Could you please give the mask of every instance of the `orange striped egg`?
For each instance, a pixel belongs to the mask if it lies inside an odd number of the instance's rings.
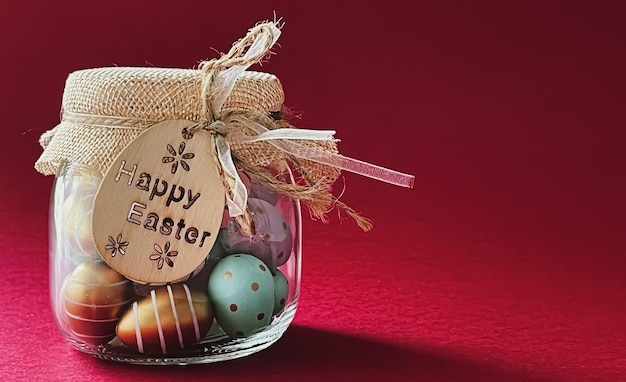
[[[162,354],[181,349],[198,342],[209,330],[214,317],[207,294],[191,289],[185,284],[175,284],[164,286],[151,290],[149,294],[140,300],[133,303],[120,320],[117,327],[118,338],[127,346],[141,353],[157,353]]]
[[[76,338],[82,341],[93,344],[106,343],[115,336],[115,327],[123,310],[130,301],[132,294],[131,282],[102,262],[98,261],[86,261],[79,265],[66,279],[64,290],[64,306],[67,322]]]

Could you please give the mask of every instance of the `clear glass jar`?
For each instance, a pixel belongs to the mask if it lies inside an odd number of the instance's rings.
[[[83,170],[74,172],[72,166],[64,163],[57,173],[51,200],[50,225],[50,281],[51,301],[56,322],[66,340],[77,349],[102,359],[139,364],[179,364],[208,363],[242,357],[264,349],[279,339],[292,321],[298,304],[301,268],[301,212],[299,202],[277,194],[252,181],[249,185],[249,207],[256,232],[251,238],[240,232],[236,223],[225,218],[217,240],[204,262],[186,279],[164,285],[143,285],[129,280],[106,265],[96,250],[91,225],[94,199],[102,176]],[[287,169],[284,177],[293,182],[293,175]]]

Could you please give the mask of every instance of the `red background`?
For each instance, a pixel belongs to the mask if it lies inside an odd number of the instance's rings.
[[[339,1],[292,2],[113,1],[3,1],[0,5],[0,59],[2,124],[0,208],[0,376],[5,380],[265,380],[532,381],[617,381],[626,379],[626,231],[625,100],[626,32],[622,2],[546,1],[397,1],[344,3]],[[217,365],[161,368],[113,364],[82,355],[65,344],[54,325],[48,302],[47,215],[52,178],[39,175],[31,167],[39,154],[38,136],[57,123],[65,78],[73,70],[105,65],[189,67],[224,50],[257,21],[273,17],[273,10],[286,22],[276,55],[261,69],[279,75],[285,89],[287,106],[303,113],[297,126],[337,130],[342,153],[416,175],[416,188],[409,191],[346,173],[344,201],[374,220],[374,230],[364,234],[349,221],[306,222],[301,303],[293,325],[276,345],[249,358]]]

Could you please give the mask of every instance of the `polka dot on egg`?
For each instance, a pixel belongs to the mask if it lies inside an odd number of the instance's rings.
[[[265,314],[263,313],[259,313],[257,316],[257,318],[259,321],[263,319],[265,316]]]
[[[251,288],[253,291],[257,291],[259,288],[259,284],[255,282],[251,284]]]
[[[282,224],[282,225],[285,231],[286,229],[287,231],[287,225],[284,221]]]
[[[232,312],[234,312],[238,310],[238,308],[236,304],[231,304],[229,308]]]
[[[281,259],[284,255],[284,252],[281,251],[277,256],[277,259]]]
[[[236,336],[241,337],[245,336],[243,335],[245,334],[241,331],[237,331],[235,332]]]
[[[261,264],[260,263],[259,267],[264,273],[266,270],[265,266]]]
[[[232,279],[232,273],[229,271],[228,271],[224,273],[224,278],[228,280]]]
[[[281,298],[279,303],[281,304],[279,305],[284,305],[285,303],[285,298]]]

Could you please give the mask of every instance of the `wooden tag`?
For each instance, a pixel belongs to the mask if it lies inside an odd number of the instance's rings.
[[[190,134],[194,122],[179,120],[156,124],[131,142],[119,155],[106,174],[95,197],[92,225],[95,242],[100,255],[109,266],[130,279],[143,283],[166,283],[180,279],[191,273],[204,261],[215,242],[221,222],[225,204],[225,190],[220,176],[213,138],[209,132],[200,129]]]

